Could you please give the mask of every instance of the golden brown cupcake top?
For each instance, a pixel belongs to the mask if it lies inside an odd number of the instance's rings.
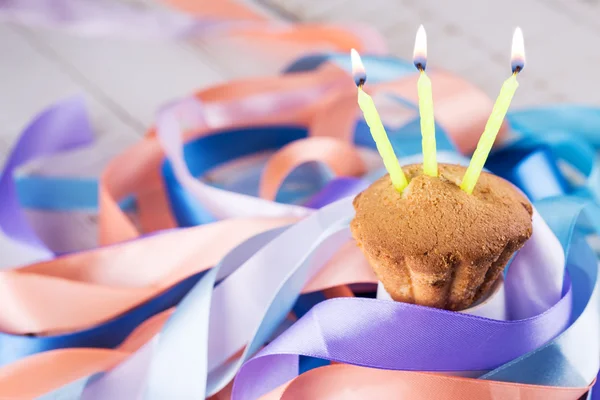
[[[510,183],[495,175],[483,172],[472,194],[465,193],[459,186],[465,171],[463,166],[439,164],[439,178],[422,175],[422,164],[402,167],[410,183],[401,194],[393,188],[389,175],[382,177],[355,198],[354,203],[356,215],[352,222],[352,233],[365,251],[377,258],[399,263],[408,258],[420,261],[412,264],[413,268],[429,273],[442,273],[447,270],[449,262],[467,262],[473,265],[484,264],[495,261],[509,243],[523,243],[532,235],[532,205]]]

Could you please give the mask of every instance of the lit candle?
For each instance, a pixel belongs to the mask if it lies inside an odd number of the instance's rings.
[[[481,137],[460,185],[461,189],[470,194],[472,193],[499,131],[518,85],[517,78],[518,73],[524,68],[525,60],[523,37],[521,29],[517,27],[513,36],[511,61],[512,75],[504,82],[491,114],[487,122],[483,133]]]
[[[396,190],[400,192],[407,186],[408,182],[395,154],[372,98],[368,94],[363,91],[363,86],[366,81],[366,73],[358,52],[352,48],[351,56],[353,75],[356,84],[358,88],[358,102],[375,143],[379,153],[383,160],[384,165]]]
[[[416,35],[413,58],[414,64],[420,72],[420,76],[418,80],[418,94],[419,102],[420,122],[422,138],[423,166],[424,175],[432,176],[438,176],[438,171],[436,153],[435,126],[433,108],[432,88],[431,81],[425,72],[427,59],[427,42],[426,33],[424,28],[421,24]]]

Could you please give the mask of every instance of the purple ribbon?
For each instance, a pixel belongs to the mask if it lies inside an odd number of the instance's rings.
[[[369,184],[366,180],[358,178],[348,177],[341,177],[343,178],[338,178],[331,181],[320,191],[305,203],[304,206],[317,209],[322,207],[335,201],[351,195],[355,195],[367,188]]]
[[[334,299],[321,303],[314,307],[301,319],[256,356],[245,364],[235,380],[233,399],[255,399],[298,375],[299,355],[303,355],[368,367],[399,370],[428,371],[489,370],[497,367],[541,346],[562,332],[568,325],[571,306],[571,289],[551,310],[537,317],[516,321],[499,321],[409,304],[358,298],[346,298]]]
[[[88,121],[83,98],[76,96],[57,103],[43,112],[25,129],[8,159],[0,178],[0,227],[8,236],[47,251],[46,247],[39,239],[29,224],[24,211],[19,204],[13,174],[18,167],[34,159],[59,153],[92,143],[93,139],[93,133]]]

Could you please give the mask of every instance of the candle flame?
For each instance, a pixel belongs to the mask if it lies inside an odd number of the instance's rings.
[[[352,72],[355,83],[358,87],[363,86],[367,78],[365,69],[359,54],[355,49],[351,49],[351,56]]]
[[[517,27],[514,32],[513,37],[512,43],[511,62],[511,68],[513,73],[519,73],[524,68],[525,62],[525,54],[523,34],[521,28]]]
[[[414,48],[413,59],[414,65],[421,71],[425,70],[427,61],[427,39],[426,32],[423,26],[424,25],[420,25],[416,35]]]

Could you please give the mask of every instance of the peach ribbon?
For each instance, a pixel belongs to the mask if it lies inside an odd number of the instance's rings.
[[[387,46],[379,34],[370,28],[359,24],[343,25],[304,23],[289,24],[282,22],[275,25],[257,10],[251,8],[232,0],[221,0],[217,2],[209,0],[162,0],[176,9],[205,18],[219,20],[236,21],[240,22],[244,21],[252,23],[248,26],[226,31],[229,38],[240,39],[247,45],[260,44],[263,54],[266,48],[275,47],[282,52],[287,52],[285,48],[293,48],[294,52],[291,58],[297,58],[299,54],[315,51],[315,47],[320,47],[322,51],[334,51],[349,52],[352,47],[360,51],[373,54],[386,54]]]
[[[588,390],[588,388],[561,388],[498,382],[448,376],[434,373],[382,370],[343,364],[337,364],[311,370],[286,383],[261,398],[261,400],[322,399],[330,399],[361,400],[367,398],[392,398],[418,400],[479,400],[483,399],[504,400],[576,400]]]

